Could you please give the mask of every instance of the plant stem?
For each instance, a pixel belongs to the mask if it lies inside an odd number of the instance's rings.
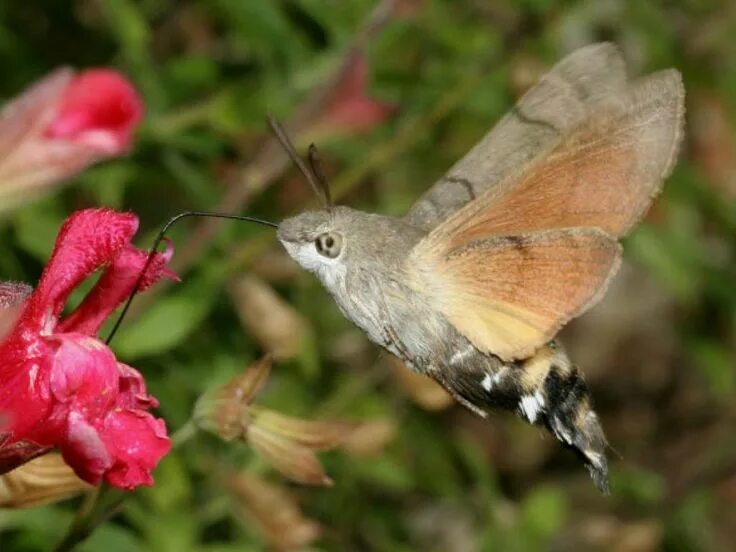
[[[171,435],[172,448],[176,448],[180,446],[187,441],[197,433],[197,427],[192,419],[190,419],[183,425]]]
[[[74,521],[65,536],[55,549],[55,552],[66,552],[71,550],[85,539],[102,523],[118,510],[128,493],[103,483],[99,488],[87,495]]]

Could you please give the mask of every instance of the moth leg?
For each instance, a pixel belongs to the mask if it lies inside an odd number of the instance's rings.
[[[415,364],[415,363],[405,346],[393,328],[389,325],[385,325],[383,328],[387,344],[394,347],[401,359],[408,363]]]

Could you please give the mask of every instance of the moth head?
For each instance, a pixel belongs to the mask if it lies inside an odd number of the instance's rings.
[[[291,257],[304,268],[315,273],[321,277],[334,272],[344,272],[345,263],[350,247],[350,229],[349,218],[345,212],[348,208],[339,207],[328,210],[310,211],[285,220],[280,223],[276,235]]]

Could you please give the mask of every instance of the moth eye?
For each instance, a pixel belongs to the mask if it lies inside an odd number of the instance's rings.
[[[341,252],[342,240],[342,236],[336,233],[327,232],[319,235],[315,240],[315,245],[317,252],[323,256],[330,258],[337,258]]]

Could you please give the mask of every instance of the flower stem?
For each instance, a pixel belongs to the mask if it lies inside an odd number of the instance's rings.
[[[84,540],[102,523],[115,513],[122,504],[128,493],[105,484],[102,484],[99,488],[87,495],[74,521],[63,539],[54,550],[58,552],[68,552]]]
[[[197,426],[191,418],[183,425],[178,429],[171,435],[172,447],[175,448],[179,446],[190,439],[197,431]]]

